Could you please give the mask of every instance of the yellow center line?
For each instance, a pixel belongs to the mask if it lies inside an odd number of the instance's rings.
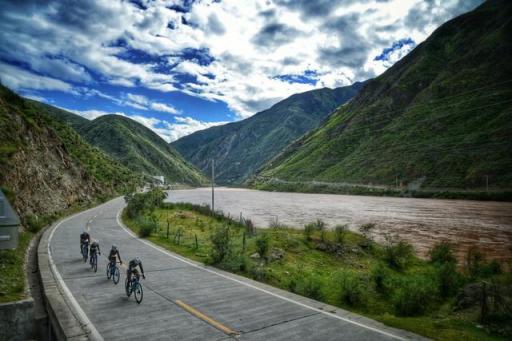
[[[180,300],[176,300],[175,303],[182,308],[193,315],[206,322],[221,331],[228,335],[230,335],[234,336],[239,334],[239,333],[225,326],[219,322],[214,320],[196,309],[185,303]]]

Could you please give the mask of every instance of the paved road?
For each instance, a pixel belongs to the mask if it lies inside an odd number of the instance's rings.
[[[396,235],[412,243],[421,256],[426,256],[433,244],[444,239],[451,241],[457,248],[459,259],[463,259],[468,248],[473,245],[478,246],[490,258],[508,261],[512,256],[512,202],[489,202],[462,200],[445,200],[383,197],[272,192],[235,188],[217,188],[215,194],[216,208],[237,218],[241,211],[245,217],[250,217],[258,227],[266,227],[271,220],[278,216],[279,221],[291,227],[300,227],[318,218],[328,223],[330,227],[340,224],[349,224],[354,231],[364,223],[376,223],[374,235],[381,242],[386,234]],[[211,195],[209,187],[197,189],[170,191],[168,200],[175,202],[210,203]]]
[[[252,340],[367,340],[409,339],[417,337],[409,333],[385,327],[379,323],[262,284],[194,263],[162,250],[143,240],[138,239],[120,226],[116,216],[125,203],[119,198],[72,217],[59,224],[50,237],[51,256],[66,286],[82,310],[102,337],[106,340],[158,340],[227,340],[231,339]],[[117,286],[107,280],[104,271],[106,264],[105,254],[112,243],[119,245],[123,261],[138,256],[142,258],[147,279],[142,281],[144,292],[144,300],[140,305],[125,296],[123,285],[125,277],[124,272]],[[99,268],[96,274],[81,260],[79,249],[79,235],[84,226],[89,226],[92,237],[99,240],[103,252],[99,260]],[[227,330],[237,331],[237,335],[228,335]]]

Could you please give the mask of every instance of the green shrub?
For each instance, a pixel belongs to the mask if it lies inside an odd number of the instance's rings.
[[[407,242],[403,240],[396,242],[388,239],[388,241],[384,249],[384,259],[390,267],[400,271],[404,270],[412,259],[414,255],[413,249],[411,245]]]
[[[348,229],[348,225],[344,224],[346,225],[336,225],[334,229],[335,237],[335,241],[340,244],[343,245],[345,242],[346,236]]]
[[[230,252],[224,259],[221,264],[221,268],[222,268],[228,271],[237,273],[240,272],[244,272],[249,269],[248,268],[249,261],[246,256],[240,253],[236,253],[232,254]]]
[[[230,246],[229,227],[225,226],[217,227],[214,232],[210,235],[210,239],[212,244],[211,257],[213,264],[219,263],[224,260],[224,258],[229,254]]]
[[[367,292],[368,290],[367,281],[363,278],[360,275],[348,272],[342,273],[341,282],[341,301],[351,306],[364,306],[367,301]]]
[[[250,273],[252,277],[256,280],[260,281],[268,279],[270,275],[268,269],[264,266],[259,264],[259,265],[251,267],[250,269]]]
[[[306,240],[309,241],[312,239],[312,235],[315,229],[315,227],[313,223],[309,223],[304,226],[304,235]]]
[[[318,219],[314,222],[313,222],[306,224],[304,228],[304,232],[306,239],[307,240],[311,240],[312,234],[316,231],[320,232],[322,241],[325,241],[325,232],[327,225],[322,220]]]
[[[501,264],[496,260],[486,263],[484,263],[481,267],[480,272],[480,276],[485,277],[490,277],[494,275],[501,274],[502,272]]]
[[[436,300],[437,294],[435,286],[430,277],[426,276],[416,276],[401,280],[399,287],[395,290],[392,301],[397,315],[402,316],[417,316],[425,313],[430,303]]]
[[[299,288],[299,292],[303,295],[312,299],[318,300],[322,300],[323,298],[322,288],[322,284],[318,278],[313,275],[309,275],[304,278],[298,283]]]
[[[156,227],[155,223],[151,220],[146,218],[142,218],[137,220],[137,225],[139,228],[138,233],[139,237],[144,238],[148,237],[154,232]]]
[[[269,225],[268,225],[270,229],[282,229],[286,227],[284,224],[280,223],[278,217],[276,216],[277,217],[273,217],[273,218],[269,223]]]
[[[376,291],[382,294],[388,293],[389,289],[389,280],[391,276],[391,272],[384,263],[379,262],[376,266],[373,267],[371,274],[372,278],[374,282]]]
[[[433,248],[429,252],[430,261],[433,263],[439,264],[452,263],[456,263],[456,259],[453,251],[453,247],[450,243],[446,241],[442,241],[442,242],[435,244]]]
[[[446,298],[451,296],[455,294],[459,288],[462,282],[461,276],[456,269],[456,263],[452,262],[447,262],[437,266],[436,272],[437,270],[438,287],[439,293],[441,297]]]
[[[28,231],[32,233],[36,233],[43,228],[46,224],[46,219],[40,218],[38,216],[34,215],[29,215],[25,217],[26,222],[26,226]]]
[[[261,234],[256,240],[256,250],[261,259],[266,259],[270,245],[269,247],[269,238],[267,234]]]
[[[485,261],[484,255],[480,252],[476,246],[471,246],[468,250],[466,255],[465,264],[466,271],[471,278],[475,278],[479,276]]]

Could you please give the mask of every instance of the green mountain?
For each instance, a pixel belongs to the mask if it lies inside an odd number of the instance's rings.
[[[42,110],[46,112],[55,118],[56,118],[67,123],[76,130],[81,126],[89,122],[89,120],[83,117],[61,109],[54,107],[50,105],[32,100],[25,99],[28,101],[36,108]]]
[[[8,195],[18,212],[23,216],[30,214],[49,215],[65,209],[74,204],[91,202],[95,198],[108,196],[133,190],[141,181],[140,177],[83,140],[81,136],[67,124],[54,118],[50,111],[59,110],[23,98],[3,86],[0,86],[0,185]]]
[[[324,88],[294,95],[276,104],[270,108],[244,120],[203,130],[184,137],[171,143],[181,154],[205,173],[209,171],[211,159],[215,159],[216,177],[216,183],[234,184],[242,182],[253,174],[258,168],[277,154],[291,142],[298,138],[311,129],[316,127],[334,110],[351,99],[364,84],[356,83],[350,86],[333,89]]]
[[[265,166],[253,183],[258,188],[283,188],[299,190],[307,182],[366,184],[394,186],[398,183],[410,188],[459,189],[485,189],[487,181],[490,188],[500,190],[512,188],[512,59],[512,1],[488,1],[473,11],[458,17],[442,25],[424,42],[380,76],[373,80],[347,105],[339,109],[320,127],[294,143]],[[280,183],[289,186],[276,186]]]
[[[126,117],[115,115],[107,115],[95,119],[79,126],[78,131],[88,142],[102,150],[120,162],[131,170],[149,175],[164,175],[167,181],[195,185],[200,185],[207,182],[206,178],[196,169],[190,165],[167,143],[155,133],[141,124]]]

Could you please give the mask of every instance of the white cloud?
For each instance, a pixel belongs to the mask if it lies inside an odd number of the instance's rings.
[[[72,92],[73,90],[72,85],[57,79],[38,75],[15,66],[0,62],[0,81],[6,86],[14,90],[30,89],[37,90],[58,90],[66,92]]]
[[[403,49],[394,52],[388,62],[375,61],[374,57],[400,39],[410,38],[419,43],[444,21],[476,6],[481,0],[424,1],[420,0],[317,1],[305,0],[249,0],[197,1],[192,4],[190,13],[183,14],[168,8],[173,4],[184,4],[179,0],[158,0],[144,2],[146,10],[128,1],[85,1],[79,6],[63,1],[44,2],[28,0],[3,4],[3,9],[0,15],[0,58],[26,64],[39,75],[33,75],[27,71],[12,72],[12,66],[1,65],[3,81],[15,88],[48,89],[72,92],[72,86],[67,82],[90,83],[92,74],[99,75],[98,82],[132,88],[138,86],[164,92],[179,91],[206,99],[223,101],[241,118],[249,116],[292,94],[325,86],[334,87],[348,84],[380,74],[408,51]],[[132,99],[124,104],[142,110],[157,110],[175,115],[180,113],[168,103],[136,101]],[[303,75],[308,69],[316,72],[316,84],[291,83],[276,77],[283,75]],[[212,61],[209,65],[199,60],[187,60],[183,57],[185,49],[200,49],[208,53]],[[125,54],[134,49],[141,55],[140,59],[126,58]],[[178,80],[184,73],[195,80],[178,85]]]
[[[163,103],[153,101],[142,95],[128,93],[126,96],[126,100],[120,100],[116,102],[121,105],[127,105],[138,109],[145,110],[153,110],[161,112],[169,113],[170,114],[177,115],[181,114],[179,111],[170,105]]]
[[[197,131],[206,129],[211,127],[225,124],[230,122],[206,122],[194,119],[190,117],[175,117],[176,123],[169,123],[166,125],[167,131],[167,138],[169,142],[171,142]]]

